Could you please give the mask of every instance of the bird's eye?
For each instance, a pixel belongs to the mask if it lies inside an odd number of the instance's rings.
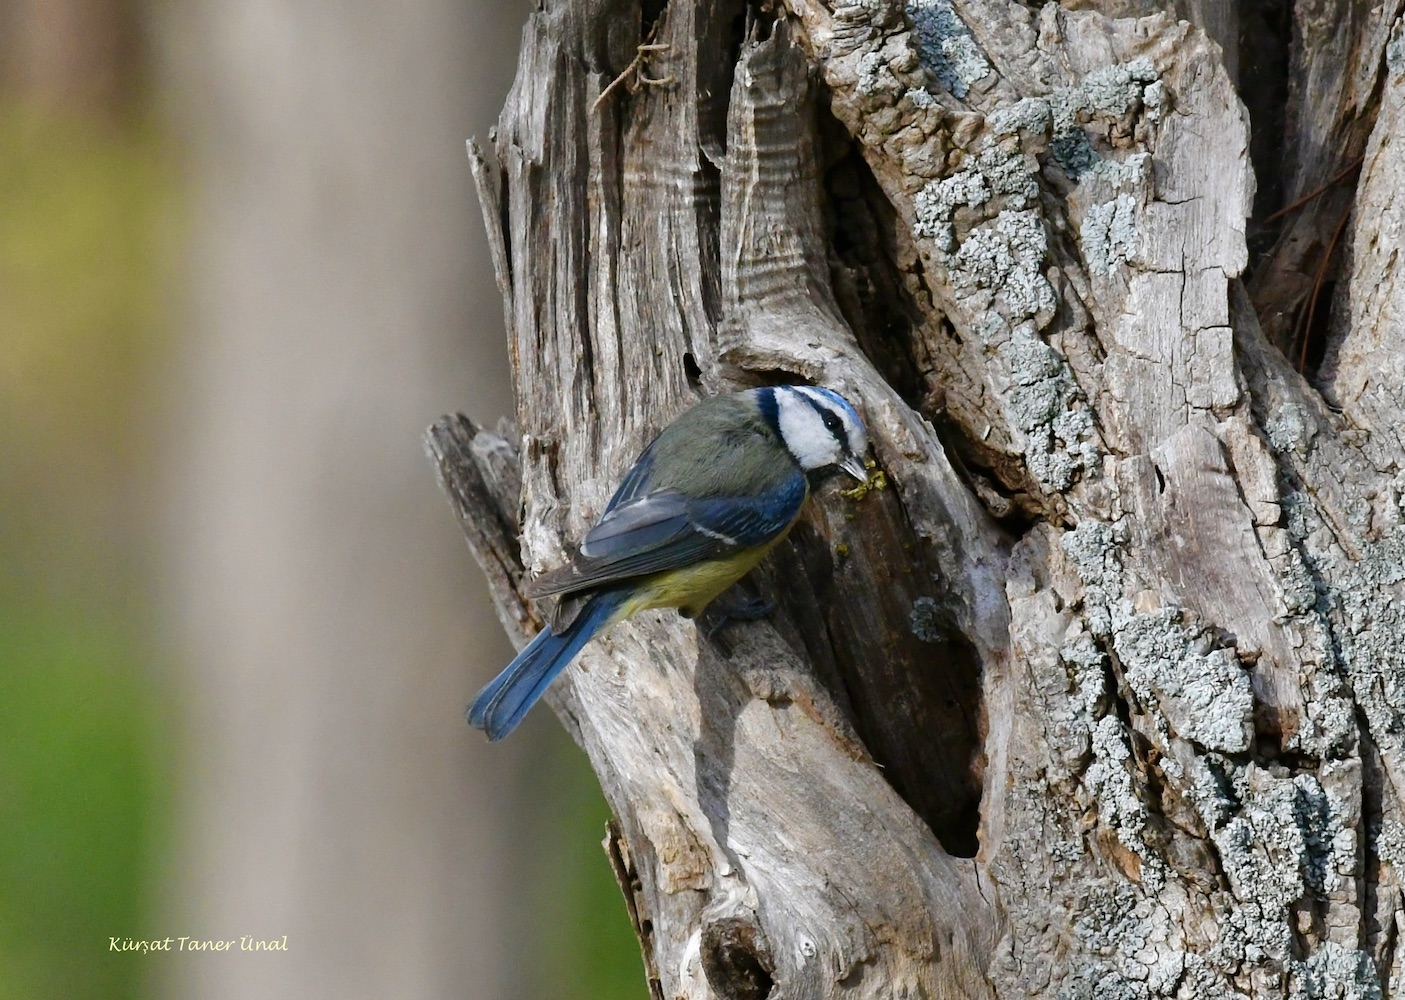
[[[841,421],[831,412],[825,412],[822,417],[823,424],[829,431],[837,433],[841,426]]]

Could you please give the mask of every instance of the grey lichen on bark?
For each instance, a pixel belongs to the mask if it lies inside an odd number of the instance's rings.
[[[517,79],[488,156],[472,151],[514,352],[520,439],[442,421],[430,442],[510,630],[522,642],[535,626],[516,590],[525,574],[558,564],[649,436],[699,395],[774,380],[808,380],[838,388],[862,408],[892,489],[849,499],[827,488],[758,577],[779,613],[708,640],[671,613],[647,613],[591,646],[548,699],[591,759],[616,818],[606,845],[639,932],[656,997],[1388,997],[1397,986],[1405,831],[1396,780],[1405,761],[1405,452],[1396,246],[1402,78],[1400,4],[1346,16],[1345,67],[1294,50],[1286,137],[1323,133],[1334,120],[1364,155],[1353,224],[1310,201],[1350,252],[1335,304],[1290,277],[1308,266],[1287,225],[1245,285],[1255,186],[1248,121],[1232,72],[1260,80],[1262,65],[1224,56],[1236,28],[1262,12],[1157,3],[1024,4],[951,0],[609,2],[547,4],[528,20]],[[1315,147],[1276,180],[1286,200],[1340,171]],[[1282,318],[1307,303],[1325,319],[1296,326],[1321,343],[1311,382]],[[1298,36],[1320,32],[1327,4],[1295,12]]]

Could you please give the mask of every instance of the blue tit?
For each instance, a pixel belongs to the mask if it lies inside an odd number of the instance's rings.
[[[709,398],[683,413],[659,434],[630,469],[599,521],[589,530],[569,564],[535,578],[524,590],[525,596],[560,598],[548,624],[477,697],[467,712],[468,721],[496,741],[510,733],[582,647],[601,630],[644,609],[676,607],[687,617],[696,617],[719,595],[753,568],[792,527],[810,491],[810,477],[835,466],[864,481],[867,434],[857,412],[841,395],[822,387],[777,385]]]

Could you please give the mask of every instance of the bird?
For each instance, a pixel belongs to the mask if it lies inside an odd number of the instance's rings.
[[[468,722],[496,742],[511,733],[556,677],[594,636],[613,624],[646,609],[676,607],[687,618],[696,618],[723,592],[753,568],[793,527],[816,479],[836,466],[862,482],[868,480],[866,428],[854,406],[832,389],[808,385],[777,385],[712,396],[684,411],[651,442],[625,476],[605,510],[565,566],[543,573],[523,588],[524,597],[560,599],[545,626],[499,675],[485,686],[466,711]]]

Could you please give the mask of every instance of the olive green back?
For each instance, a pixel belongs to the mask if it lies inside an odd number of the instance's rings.
[[[765,421],[751,396],[723,395],[704,400],[663,431],[652,448],[651,489],[678,489],[696,497],[753,496],[777,489],[800,470],[776,432]]]

